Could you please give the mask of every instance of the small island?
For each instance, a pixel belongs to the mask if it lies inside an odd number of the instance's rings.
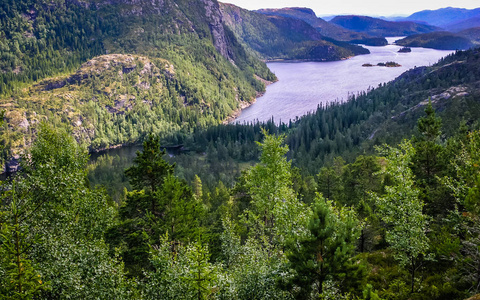
[[[382,63],[384,62],[377,63],[377,65],[375,66],[386,67],[401,67],[401,65],[395,62],[391,61],[389,62]],[[361,66],[363,67],[374,67],[375,65],[368,63],[366,63]]]
[[[397,51],[400,53],[410,53],[412,51],[411,48],[407,47],[403,47]]]

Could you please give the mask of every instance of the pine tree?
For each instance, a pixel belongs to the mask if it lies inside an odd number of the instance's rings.
[[[33,212],[33,208],[29,203],[24,191],[18,187],[14,181],[8,192],[2,193],[0,207],[4,207],[7,209],[0,212],[0,275],[0,298],[11,299],[30,299],[39,295],[42,290],[47,290],[49,285],[40,274],[38,269],[28,257],[28,251],[36,241],[37,232],[28,219],[32,217]],[[1,186],[2,191],[7,186]]]
[[[415,151],[410,142],[406,141],[401,144],[399,149],[388,147],[383,149],[382,153],[386,154],[386,160],[387,164],[386,168],[383,172],[393,183],[385,187],[385,194],[380,196],[376,195],[374,196],[377,207],[378,213],[383,221],[389,226],[386,233],[386,240],[395,253],[395,257],[399,262],[401,266],[409,268],[411,279],[411,293],[414,292],[415,275],[419,269],[429,247],[429,240],[426,234],[427,226],[427,217],[423,213],[424,202],[419,198],[419,190],[415,187],[413,174],[410,168],[410,163]]]
[[[153,195],[159,187],[161,187],[164,181],[167,176],[173,174],[174,165],[171,165],[163,159],[163,155],[165,155],[167,151],[161,149],[160,145],[159,138],[150,134],[144,142],[142,152],[137,152],[137,155],[134,160],[134,165],[125,171],[126,176],[129,177],[130,183],[135,190],[144,190],[150,198],[151,207],[150,208],[151,213],[157,214],[156,202]]]
[[[445,214],[448,210],[454,208],[448,204],[452,202],[445,190],[436,177],[442,177],[446,168],[443,156],[444,149],[439,143],[441,125],[441,119],[437,117],[430,100],[425,110],[425,116],[420,118],[417,123],[418,130],[420,135],[414,139],[415,154],[412,158],[412,170],[421,191],[420,196],[425,203],[427,212],[431,215]]]
[[[310,299],[322,295],[325,281],[331,280],[339,284],[343,292],[350,292],[359,291],[365,274],[362,265],[357,263],[353,258],[355,254],[356,242],[359,235],[358,224],[355,214],[352,210],[334,207],[333,202],[318,196],[312,206],[313,213],[308,225],[309,236],[289,244],[287,255],[290,268],[294,270],[294,274],[290,288],[296,292],[296,299]]]

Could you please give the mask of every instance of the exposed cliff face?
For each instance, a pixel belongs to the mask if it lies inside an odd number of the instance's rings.
[[[205,11],[207,19],[209,23],[209,27],[211,32],[214,44],[215,47],[220,54],[229,60],[233,61],[232,53],[228,45],[228,41],[226,36],[224,27],[223,22],[223,16],[220,10],[219,5],[217,1],[209,0],[202,0],[205,6]]]

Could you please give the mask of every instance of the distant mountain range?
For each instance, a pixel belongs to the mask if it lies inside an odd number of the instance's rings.
[[[407,17],[399,17],[388,19],[354,15],[336,16],[327,21],[318,17],[312,9],[299,7],[276,9],[263,9],[255,11],[268,17],[263,19],[276,25],[277,29],[282,29],[280,35],[284,37],[289,36],[294,32],[299,30],[306,32],[299,25],[298,20],[307,23],[319,33],[320,37],[310,32],[308,40],[327,41],[344,48],[348,48],[343,43],[339,45],[337,41],[374,46],[387,45],[385,37],[392,36],[408,36],[400,42],[406,46],[414,46],[447,50],[466,49],[479,44],[478,31],[472,28],[480,27],[480,8],[471,10],[459,8],[444,8],[432,11],[428,10],[415,13]],[[238,30],[234,30],[241,39],[252,48],[258,50],[264,40],[274,39],[264,46],[282,43],[285,46],[280,49],[286,51],[285,42],[276,35],[269,31],[261,40],[255,41],[260,35],[247,32],[240,33]],[[311,52],[311,47],[300,46],[303,50],[299,51],[297,43],[291,50],[287,56],[295,56],[310,57],[304,52]],[[321,51],[314,55],[331,56],[327,52]],[[242,25],[230,23],[230,27],[234,28]],[[262,27],[264,32],[267,26],[256,26],[257,30]],[[297,38],[302,37],[302,34],[297,33]],[[256,27],[251,25],[243,24],[247,27]],[[270,51],[278,47],[271,47]],[[242,13],[247,15],[247,10]],[[256,18],[262,18],[257,14]],[[246,19],[252,20],[252,16]]]
[[[308,8],[303,8],[296,7],[292,8],[272,9],[263,9],[256,11],[262,14],[270,16],[278,16],[298,19],[306,22],[318,31],[322,35],[336,40],[349,42],[352,41],[361,41],[372,40],[373,37],[365,33],[353,31],[348,29],[326,21],[321,18],[317,17],[313,10]],[[386,44],[386,40],[381,40],[376,42],[375,44]]]
[[[447,28],[448,30],[456,32],[464,30],[471,28],[480,27],[480,15],[475,17],[474,17],[461,21],[450,24],[449,25]]]
[[[225,24],[234,32],[236,37],[249,49],[258,57],[267,60],[301,60],[324,61],[337,60],[360,54],[369,54],[368,50],[359,46],[353,45],[348,43],[325,37],[315,28],[306,22],[298,18],[286,17],[278,15],[267,15],[244,9],[231,4],[220,4]],[[363,35],[357,35],[359,38]]]
[[[414,34],[425,33],[441,30],[439,28],[431,25],[418,23],[407,21],[398,22],[382,20],[382,19],[364,16],[349,15],[347,16],[338,16],[332,19],[330,22],[337,25],[353,31],[359,32],[378,37],[395,36],[406,36]]]
[[[437,26],[449,30],[460,30],[480,26],[480,8],[473,9],[469,10],[470,9],[448,7],[435,10],[426,10],[415,13],[400,20],[406,21],[410,21],[427,23],[431,25]]]

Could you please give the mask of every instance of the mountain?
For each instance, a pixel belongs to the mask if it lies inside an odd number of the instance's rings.
[[[448,24],[447,27],[449,30],[457,32],[471,28],[478,27],[480,27],[480,14],[476,16],[465,20],[464,20]]]
[[[325,38],[314,28],[303,20],[278,16],[270,16],[251,11],[246,10],[230,4],[221,4],[221,7],[226,25],[232,30],[240,41],[254,52],[257,56],[267,60],[276,60],[280,59],[291,60],[305,60],[326,61],[343,59],[358,54],[366,54],[370,51],[361,47]]]
[[[463,8],[458,8],[448,7],[435,10],[426,10],[415,13],[401,20],[406,21],[410,21],[427,23],[429,24],[447,29],[450,29],[451,25],[456,23],[461,22],[474,17],[480,15],[480,8],[470,10]]]
[[[224,25],[218,3],[214,0],[189,1],[179,0],[116,0],[94,1],[58,0],[45,2],[41,0],[13,1],[0,2],[0,19],[9,21],[0,23],[0,109],[5,110],[8,127],[0,132],[3,136],[7,136],[7,149],[13,149],[13,155],[28,146],[35,135],[38,122],[45,121],[67,129],[82,143],[92,150],[105,148],[120,144],[135,143],[148,133],[167,135],[177,131],[188,132],[195,127],[203,127],[222,122],[240,108],[249,104],[266,87],[262,81],[276,79],[264,63],[247,52],[228,27]]]
[[[357,32],[335,25],[317,17],[313,10],[306,8],[284,8],[280,9],[261,9],[256,11],[260,13],[271,16],[278,16],[298,19],[306,22],[319,31],[324,36],[340,41],[344,41],[348,42],[353,41],[357,43],[372,45],[386,45],[387,41],[384,39],[375,39],[367,34]]]
[[[363,16],[349,15],[347,16],[338,16],[329,21],[332,23],[354,31],[366,33],[370,35],[378,37],[397,36],[403,36],[421,33],[426,33],[439,30],[439,28],[430,25],[420,24],[413,22],[396,22],[386,21],[381,19]]]
[[[439,32],[435,32],[420,34],[412,35],[397,41],[396,40],[396,44],[408,47],[420,47],[437,49],[442,50],[463,50],[468,49],[474,46],[470,39],[467,38],[458,34],[456,34],[449,32],[441,31]]]
[[[458,32],[457,34],[465,37],[471,40],[473,43],[480,44],[480,27],[473,27],[475,28],[471,28]]]

